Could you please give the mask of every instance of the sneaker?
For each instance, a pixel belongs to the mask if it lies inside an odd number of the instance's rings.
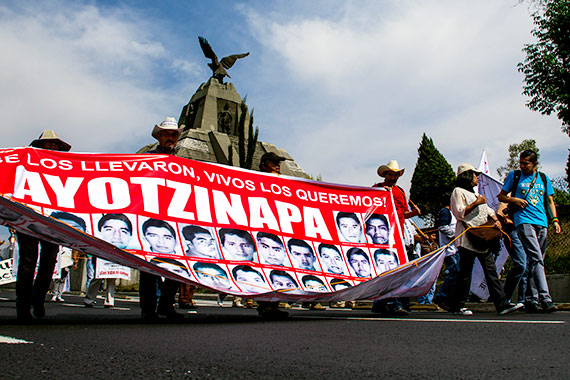
[[[160,316],[165,316],[167,319],[172,320],[179,320],[184,319],[184,315],[179,313],[173,308],[171,309],[163,310],[159,309],[156,313]]]
[[[51,299],[51,302],[57,302],[58,298],[57,300],[57,296],[54,295]]]
[[[145,322],[155,322],[159,320],[159,317],[157,313],[156,312],[144,313],[144,311],[141,315],[141,319]]]
[[[466,308],[462,308],[457,311],[454,311],[453,313],[454,315],[469,316],[473,315],[473,312],[470,310]]]
[[[505,315],[514,312],[520,308],[518,305],[519,304],[508,303],[498,311],[499,316],[500,315]]]
[[[221,293],[220,292],[217,296],[217,302],[218,306],[223,307],[223,302],[227,294]]]
[[[64,302],[64,300],[61,296],[57,296],[59,297],[56,297],[56,301],[59,302]]]
[[[540,310],[538,303],[530,301],[526,301],[528,302],[525,302],[524,307],[526,313],[533,314],[538,313]]]
[[[266,304],[268,303],[265,303],[257,307],[258,314],[262,317],[264,318],[271,319],[284,319],[288,317],[289,313],[285,311],[281,310],[278,309],[277,306],[272,303]]]
[[[245,306],[240,302],[242,301],[237,300],[236,302],[235,299],[232,303],[232,307],[234,307],[245,308]]]
[[[558,309],[558,307],[552,302],[544,301],[540,304],[542,304],[543,311],[547,313],[551,313],[557,311]]]
[[[433,301],[438,307],[446,311],[449,311],[450,309],[450,308],[446,301],[442,298],[440,298],[436,297]]]
[[[517,306],[517,310],[524,310],[524,308],[525,306],[523,302],[519,302],[515,305]]]
[[[395,316],[408,316],[409,314],[409,312],[402,308],[397,308],[387,313],[387,314]]]

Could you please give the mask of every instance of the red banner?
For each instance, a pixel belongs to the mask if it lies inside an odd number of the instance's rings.
[[[268,174],[159,154],[93,154],[60,152],[28,148],[0,150],[0,165],[3,175],[0,179],[0,192],[4,198],[1,203],[0,216],[4,223],[63,245],[68,245],[114,262],[193,283],[227,293],[252,296],[265,294],[267,299],[286,299],[293,295],[323,299],[328,294],[366,282],[407,262],[402,236],[390,192],[382,189],[344,186]],[[365,297],[376,297],[371,290]]]

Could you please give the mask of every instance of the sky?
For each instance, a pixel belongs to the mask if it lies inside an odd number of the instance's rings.
[[[26,146],[45,129],[53,129],[78,152],[133,152],[153,141],[150,130],[167,116],[177,117],[200,84],[208,80],[211,74],[196,37],[205,36],[219,57],[248,51],[251,55],[238,61],[230,71],[231,81],[253,111],[261,140],[287,150],[305,171],[328,182],[368,186],[380,181],[376,168],[395,158],[406,171],[399,183],[408,191],[423,132],[432,140],[454,169],[464,161],[477,166],[485,149],[493,175],[508,159],[508,145],[534,138],[540,150],[542,170],[552,177],[564,176],[570,142],[557,118],[530,111],[524,104],[528,99],[521,95],[523,76],[517,70],[517,63],[524,61],[523,44],[533,42],[531,9],[517,0],[340,0],[226,1],[178,0],[60,1],[0,0],[0,46],[4,55],[0,61],[0,114],[3,120],[0,136],[3,147]]]

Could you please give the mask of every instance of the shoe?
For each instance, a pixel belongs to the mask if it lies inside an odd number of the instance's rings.
[[[17,320],[20,322],[28,322],[32,320],[32,315],[29,306],[25,307],[20,306],[22,305],[17,305],[16,309],[17,313]]]
[[[84,302],[84,307],[89,308],[93,308],[94,306],[94,304],[92,303],[88,303]]]
[[[114,306],[115,305],[106,304],[105,303],[104,308],[113,308]]]
[[[312,310],[318,310],[316,311],[322,310],[326,310],[326,307],[322,305],[319,303],[312,303],[309,305],[309,309]]]
[[[269,319],[284,319],[288,317],[289,313],[285,311],[281,310],[278,309],[276,305],[269,304],[269,305],[265,304],[257,307],[258,314],[262,317]]]
[[[523,302],[519,302],[515,305],[517,306],[517,310],[524,310],[525,306]]]
[[[241,302],[241,301],[237,300],[239,301],[233,301],[232,303],[232,307],[234,307],[245,308],[245,307]]]
[[[32,305],[33,309],[33,314],[36,318],[40,318],[40,319],[45,317],[45,307],[43,302],[39,303],[39,302]]]
[[[526,313],[533,314],[538,313],[540,310],[538,303],[530,301],[526,301],[528,302],[525,302],[524,307]]]
[[[469,316],[473,315],[473,312],[470,310],[466,308],[462,308],[457,311],[454,311],[453,313],[454,315]]]
[[[449,305],[447,303],[444,299],[440,298],[435,298],[433,302],[434,303],[440,308],[446,311],[449,311],[450,309]]]
[[[518,304],[508,303],[508,304],[501,308],[498,312],[499,315],[505,315],[514,312],[520,308],[521,307],[517,307]]]
[[[217,302],[218,306],[223,307],[223,302],[227,294],[221,293],[220,292],[217,296]]]
[[[193,305],[191,303],[187,302],[179,302],[179,309],[191,309]]]
[[[64,300],[61,296],[57,296],[59,297],[56,297],[56,301],[59,302],[64,302]]]
[[[543,301],[541,304],[544,312],[549,313],[550,313],[554,312],[558,310],[558,308],[553,302]]]
[[[159,320],[159,317],[157,313],[153,312],[149,313],[142,313],[141,315],[141,319],[145,322],[155,322]]]
[[[172,309],[164,310],[159,309],[157,312],[158,315],[166,317],[169,320],[179,320],[184,319],[184,315],[179,313],[173,308]]]
[[[51,299],[51,302],[56,302],[59,300],[57,299],[58,297],[54,295]]]
[[[399,316],[408,316],[409,314],[409,312],[402,308],[397,308],[387,313],[388,315]]]

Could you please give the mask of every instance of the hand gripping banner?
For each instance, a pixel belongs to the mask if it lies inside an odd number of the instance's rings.
[[[418,296],[428,291],[439,273],[444,256],[439,250],[408,264],[391,192],[376,188],[337,185],[251,171],[159,154],[94,154],[60,152],[30,148],[0,149],[0,195],[0,222],[23,232],[123,265],[222,292],[263,300],[321,300],[374,299],[398,296]]]

